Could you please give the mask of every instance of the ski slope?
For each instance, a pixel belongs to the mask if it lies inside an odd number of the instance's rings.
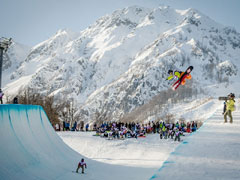
[[[239,105],[237,110],[233,112],[233,123],[224,123],[222,112],[222,109],[218,109],[214,115],[206,121],[202,127],[195,133],[194,133],[189,137],[180,145],[174,151],[164,163],[162,167],[149,179],[154,180],[162,180],[173,179],[178,180],[182,179],[189,180],[195,179],[196,180],[210,180],[214,179],[223,180],[235,180],[240,179],[240,118]]]
[[[0,180],[13,180],[17,179],[21,180],[25,179],[38,180],[52,179],[63,180],[69,179],[73,180],[77,179],[92,180],[98,180],[102,179],[107,180],[114,179],[119,180],[123,178],[126,179],[135,179],[136,176],[147,179],[149,174],[153,171],[149,168],[132,167],[106,164],[85,158],[88,167],[84,175],[71,172],[76,170],[78,162],[84,157],[73,150],[63,142],[61,138],[55,133],[42,107],[30,105],[0,105],[0,144],[1,142],[0,151]]]
[[[29,105],[0,105],[0,154],[0,180],[19,179],[54,179],[61,180],[70,179],[99,180],[120,180],[124,179],[129,180],[144,180],[149,179],[153,180],[164,179],[203,179],[239,179],[240,175],[240,143],[239,139],[240,135],[240,116],[239,107],[233,114],[233,124],[223,124],[222,107],[221,103],[212,101],[203,106],[210,110],[210,105],[218,107],[216,113],[206,120],[204,124],[197,132],[183,138],[182,144],[171,140],[160,140],[158,135],[149,135],[144,139],[135,139],[110,141],[97,137],[93,137],[92,133],[70,132],[61,132],[56,134],[51,125],[42,107]],[[84,157],[88,167],[85,175],[73,173],[77,166],[78,161]],[[199,109],[207,109],[200,106],[198,109],[193,110],[193,114],[200,115]],[[69,146],[64,143],[65,141]]]
[[[0,129],[0,140],[1,144],[0,149],[1,156],[0,157],[0,179],[56,179],[59,177],[64,177],[65,174],[75,168],[77,161],[81,156],[64,144],[54,131],[42,107],[38,106],[16,105],[0,105],[0,120],[1,124]],[[67,162],[74,162],[72,163],[65,163]]]

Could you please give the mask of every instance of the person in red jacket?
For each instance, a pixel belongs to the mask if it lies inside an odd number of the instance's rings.
[[[76,173],[78,173],[79,168],[82,168],[82,173],[84,173],[84,167],[87,168],[86,162],[85,164],[83,157],[80,162],[78,164],[78,168],[76,169]]]

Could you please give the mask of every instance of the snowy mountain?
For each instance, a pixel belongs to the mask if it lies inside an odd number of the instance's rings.
[[[116,11],[99,19],[96,23],[79,33],[75,33],[68,30],[60,30],[52,37],[29,50],[27,49],[19,58],[17,53],[8,52],[9,59],[4,62],[4,91],[15,95],[20,88],[33,88],[44,94],[53,95],[59,100],[73,99],[79,109],[77,115],[86,120],[92,120],[97,113],[111,119],[118,119],[125,113],[129,112],[151,100],[154,96],[169,88],[166,78],[168,69],[184,71],[190,65],[194,66],[192,82],[191,87],[197,91],[202,88],[209,93],[217,93],[218,89],[225,88],[226,92],[234,92],[235,88],[240,86],[237,82],[240,76],[239,70],[240,64],[238,58],[240,54],[240,34],[234,28],[224,27],[195,9],[177,10],[167,7],[161,7],[154,9],[133,6]],[[16,70],[9,71],[8,64],[17,60],[24,60],[15,66]]]
[[[3,53],[3,78],[2,80],[4,85],[8,84],[10,82],[15,79],[12,75],[20,66],[21,64],[26,58],[30,51],[30,47],[20,44],[16,42],[12,42],[11,46],[8,49],[7,53]]]

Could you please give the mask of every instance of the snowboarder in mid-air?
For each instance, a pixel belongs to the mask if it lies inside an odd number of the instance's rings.
[[[175,90],[181,85],[185,85],[186,81],[186,79],[191,79],[191,74],[190,74],[193,69],[193,66],[189,66],[185,72],[177,71],[170,70],[168,71],[169,77],[168,76],[167,80],[171,80],[177,78],[178,80],[172,85],[172,89]]]

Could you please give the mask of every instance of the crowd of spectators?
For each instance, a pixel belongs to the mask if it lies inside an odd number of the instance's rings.
[[[84,128],[84,124],[82,120],[80,123],[77,123],[75,120],[75,122],[71,124],[70,121],[64,121],[61,123],[56,123],[54,127],[55,130],[58,131],[89,131],[89,126],[88,122],[85,126],[85,130]]]
[[[99,128],[95,123],[93,130],[97,131],[96,132],[96,136],[99,136],[104,137],[110,139],[120,139],[131,138],[146,137],[147,134],[152,134],[159,133],[160,137],[160,139],[167,139],[169,138],[180,141],[180,136],[185,134],[183,133],[189,133],[193,132],[197,130],[198,126],[194,121],[186,123],[184,122],[170,123],[166,123],[162,121],[158,122],[150,122],[146,124],[134,123],[123,123],[119,122],[115,123],[103,123]]]
[[[200,124],[195,122],[194,121],[185,123],[184,121],[180,121],[175,123],[167,123],[163,121],[154,122],[154,121],[150,122],[150,120],[148,123],[144,124],[132,122],[131,123],[115,122],[105,122],[99,125],[95,124],[94,123],[91,129],[88,123],[84,126],[84,123],[77,124],[77,122],[74,122],[70,128],[70,122],[63,122],[62,127],[58,124],[57,123],[55,127],[56,131],[60,131],[61,129],[64,131],[86,131],[86,132],[90,130],[95,132],[97,133],[93,136],[98,136],[109,139],[118,139],[133,138],[146,137],[147,134],[154,134],[158,133],[161,140],[162,139],[166,139],[170,138],[176,141],[180,141],[180,137],[185,135],[183,134],[186,133],[190,133],[196,131],[200,126]]]

